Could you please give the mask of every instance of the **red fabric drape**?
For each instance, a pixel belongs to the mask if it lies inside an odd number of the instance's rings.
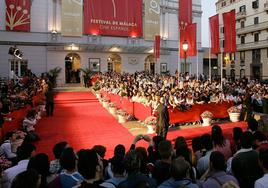
[[[180,28],[185,27],[185,23],[187,25],[192,23],[192,0],[179,0],[179,24]]]
[[[235,52],[236,52],[236,25],[235,14],[235,10],[232,10],[232,11],[225,13],[223,13],[224,32],[224,52],[228,53]]]
[[[142,0],[85,0],[84,3],[84,34],[98,35],[121,36],[142,37]]]
[[[211,41],[211,53],[216,54],[220,53],[220,49],[219,34],[219,18],[218,14],[215,15],[209,18],[210,29]]]
[[[31,4],[31,0],[6,0],[6,30],[11,31],[22,31],[29,32],[30,30],[30,20]]]
[[[196,38],[197,25],[196,23],[192,23],[194,24],[187,25],[185,29],[181,29],[180,32],[180,57],[183,58],[184,58],[184,52],[182,46],[184,41],[187,41],[188,45],[188,50],[186,51],[186,55],[189,56],[195,56],[197,55],[197,51]]]
[[[154,54],[155,58],[160,58],[160,35],[156,35],[155,37],[154,46]]]

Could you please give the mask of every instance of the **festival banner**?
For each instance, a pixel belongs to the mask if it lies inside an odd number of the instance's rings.
[[[9,31],[22,31],[29,32],[30,30],[30,22],[31,4],[31,0],[6,0],[6,30]]]
[[[224,13],[223,14],[224,32],[224,51],[225,53],[229,53],[236,52],[237,51],[236,46],[236,25],[235,14],[235,10],[231,10],[230,12]]]
[[[145,3],[145,14],[144,18],[145,22],[144,27],[144,39],[147,40],[153,41],[155,37],[155,35],[160,35],[160,0],[146,0]]]
[[[196,36],[197,32],[197,25],[196,23],[192,23],[192,24],[186,26],[185,29],[181,30],[180,31],[180,57],[183,58],[185,57],[184,52],[182,46],[183,46],[183,42],[186,41],[188,44],[188,48],[186,52],[186,56],[196,56],[197,54]]]
[[[220,49],[219,34],[219,18],[218,14],[215,15],[209,18],[210,30],[211,46],[211,53],[216,54],[220,53]]]
[[[62,2],[61,21],[61,34],[64,36],[70,36],[77,37],[81,37],[83,32],[83,8],[83,0],[65,0],[63,1]]]
[[[84,3],[84,34],[97,35],[119,36],[136,37],[142,37],[142,0],[85,0]]]
[[[154,57],[156,58],[160,58],[160,42],[161,40],[160,35],[156,35],[155,37],[154,46]]]
[[[192,23],[192,0],[179,0],[179,23],[180,29],[184,29],[187,25]]]

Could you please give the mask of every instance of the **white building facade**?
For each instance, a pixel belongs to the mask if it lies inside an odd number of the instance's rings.
[[[236,11],[236,35],[237,52],[234,54],[223,54],[223,76],[234,78],[239,78],[245,76],[251,79],[268,79],[268,0],[218,0],[216,4],[217,12],[220,15],[225,12],[235,9]],[[223,38],[224,33],[223,25],[222,16],[220,16],[220,31],[221,45]],[[220,63],[220,54],[217,59]]]
[[[31,19],[30,32],[20,32],[6,31],[5,18],[5,1],[0,1],[0,77],[8,77],[12,69],[18,76],[22,76],[23,69],[27,68],[37,75],[48,71],[58,66],[62,70],[57,81],[58,85],[63,85],[67,83],[75,83],[80,82],[81,74],[71,76],[68,72],[68,62],[72,64],[72,69],[89,68],[95,71],[105,72],[110,71],[134,73],[136,71],[142,71],[147,70],[153,73],[162,73],[168,71],[173,75],[177,69],[181,70],[184,65],[179,65],[178,52],[178,0],[161,0],[160,32],[161,38],[161,56],[156,62],[152,55],[153,41],[146,41],[142,38],[120,37],[85,35],[81,37],[66,37],[61,35],[61,0],[33,0],[31,8]],[[197,38],[198,56],[194,57],[187,57],[187,67],[189,72],[193,74],[197,73],[201,74],[203,69],[203,54],[201,46],[201,18],[202,14],[201,7],[201,0],[193,0],[193,23],[197,23]],[[23,59],[18,59],[8,54],[9,48],[15,45],[19,50],[23,52]]]

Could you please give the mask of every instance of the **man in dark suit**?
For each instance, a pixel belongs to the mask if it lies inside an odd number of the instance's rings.
[[[157,115],[156,132],[157,135],[163,137],[165,140],[166,138],[169,126],[169,115],[167,107],[164,105],[164,101],[160,101],[160,96],[157,96],[158,105],[156,109]]]

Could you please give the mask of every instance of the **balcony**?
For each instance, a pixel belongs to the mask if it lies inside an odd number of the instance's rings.
[[[236,14],[236,20],[240,20],[241,19],[246,18],[247,14],[245,10],[237,13]]]
[[[264,48],[268,48],[268,38],[265,40],[260,41],[256,42],[252,42],[243,44],[237,44],[237,50],[239,51],[243,51],[257,49]]]
[[[264,9],[268,14],[268,2],[267,0],[265,4],[264,2]]]
[[[237,35],[243,35],[249,33],[255,32],[257,31],[266,30],[268,27],[268,21],[264,22],[261,23],[248,26],[245,26],[247,27],[237,29]]]

